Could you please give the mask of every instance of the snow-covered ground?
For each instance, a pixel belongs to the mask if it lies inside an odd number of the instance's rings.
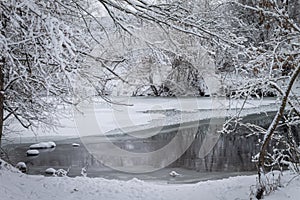
[[[45,136],[55,137],[81,137],[83,133],[78,132],[76,123],[78,123],[78,116],[80,116],[80,122],[84,121],[86,129],[83,136],[96,134],[88,130],[93,124],[84,118],[90,114],[95,116],[99,129],[104,135],[113,134],[118,134],[137,129],[139,130],[148,128],[192,121],[217,117],[222,113],[227,116],[237,114],[239,108],[243,105],[243,101],[230,101],[227,99],[222,99],[187,97],[178,98],[158,97],[116,97],[111,99],[115,102],[129,105],[109,104],[102,99],[98,99],[93,103],[89,103],[80,108],[80,113],[70,108],[69,113],[69,118],[63,118],[59,119],[62,126],[52,131],[35,128],[29,129],[24,129],[16,124],[13,127],[18,130],[17,134],[8,133],[7,138],[11,141],[26,141],[25,137],[31,137],[36,136],[37,141],[45,140]],[[244,109],[241,114],[242,115],[272,111],[276,108],[275,103],[277,99],[271,98],[260,100],[250,100],[244,105]]]
[[[128,181],[112,180],[108,180],[101,178],[97,178],[77,177],[73,178],[65,177],[50,177],[26,175],[19,172],[15,169],[8,166],[4,166],[4,162],[0,160],[2,164],[0,168],[0,200],[7,200],[72,200],[149,200],[197,200],[201,199],[208,200],[235,200],[250,199],[251,195],[251,189],[255,191],[256,176],[241,176],[218,180],[201,182],[193,184],[166,184],[151,182],[145,182],[134,178]],[[299,200],[300,190],[300,177],[288,172],[286,172],[282,179],[282,187],[265,198],[267,200],[282,200],[286,199],[295,200]]]

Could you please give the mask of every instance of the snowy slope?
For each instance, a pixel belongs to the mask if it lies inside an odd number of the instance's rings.
[[[1,200],[76,200],[139,200],[184,200],[222,200],[233,200],[250,199],[250,188],[254,188],[256,180],[256,176],[244,176],[232,177],[227,179],[201,182],[194,184],[175,184],[171,185],[151,182],[146,182],[134,179],[128,181],[110,180],[99,178],[75,177],[77,178],[61,177],[53,177],[31,176],[20,173],[2,166],[0,169],[0,194]],[[300,178],[298,176],[288,184],[288,187],[284,187],[264,199],[275,200],[289,199],[294,200],[299,199],[300,191]],[[283,185],[286,186],[288,181],[295,175],[287,173],[283,178]]]

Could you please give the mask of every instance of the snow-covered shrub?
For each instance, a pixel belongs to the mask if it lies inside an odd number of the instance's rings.
[[[81,170],[81,174],[83,177],[87,177],[87,171],[86,167],[83,167]]]
[[[56,170],[55,175],[61,177],[67,176],[69,172],[68,170],[61,169],[57,169],[59,170]]]
[[[27,171],[27,167],[25,163],[23,162],[18,162],[15,167],[21,171],[21,172],[26,173]]]

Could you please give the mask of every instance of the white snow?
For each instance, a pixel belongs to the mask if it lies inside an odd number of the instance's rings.
[[[48,141],[50,142],[47,142],[50,147],[52,148],[56,147],[56,143],[52,141]]]
[[[47,168],[45,171],[46,174],[54,175],[56,172],[57,171],[53,168]]]
[[[34,156],[39,155],[39,151],[37,150],[29,150],[25,153],[27,153],[27,156]]]
[[[169,174],[170,176],[175,177],[181,175],[175,171],[171,171]]]
[[[81,145],[77,143],[72,143],[72,146],[75,147],[79,147]]]
[[[19,162],[16,164],[16,168],[26,168],[26,164],[23,162]]]
[[[22,172],[26,172],[27,171],[27,167],[25,163],[23,162],[18,162],[15,167],[21,171]]]
[[[248,176],[231,177],[226,179],[201,182],[193,184],[166,184],[151,182],[145,182],[134,178],[128,181],[108,180],[101,178],[75,177],[76,178],[62,177],[53,177],[35,176],[19,173],[8,165],[6,165],[0,160],[0,186],[1,200],[57,200],[61,199],[68,200],[109,200],[152,200],[156,199],[163,200],[197,200],[201,199],[208,200],[235,200],[250,199],[251,189],[255,191],[256,175]],[[284,200],[282,199],[299,200],[300,177],[287,171],[282,179],[282,187],[264,198],[267,200]]]
[[[28,148],[33,149],[43,149],[52,148],[56,147],[56,144],[54,142],[50,141],[48,142],[42,142],[35,144],[30,145],[30,147]]]
[[[81,170],[81,175],[84,177],[88,176],[87,175],[87,171],[85,167],[84,166]]]
[[[69,171],[69,169],[67,170],[62,169],[58,169],[57,171],[56,169],[55,175],[60,177],[64,177],[67,176],[67,175]]]

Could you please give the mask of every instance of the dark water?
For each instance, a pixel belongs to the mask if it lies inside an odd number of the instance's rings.
[[[48,150],[40,150],[40,155],[33,157],[27,157],[26,152],[30,144],[12,144],[5,146],[11,162],[15,163],[22,161],[26,163],[28,167],[28,174],[43,174],[46,169],[50,167],[57,169],[69,169],[69,177],[80,176],[82,167],[87,167],[87,176],[92,177],[101,177],[109,179],[115,179],[128,180],[135,177],[143,180],[160,181],[166,181],[170,183],[186,183],[195,182],[203,180],[216,179],[238,175],[251,174],[255,174],[256,166],[251,161],[252,156],[258,152],[259,148],[257,144],[258,136],[249,136],[249,130],[241,128],[237,129],[235,133],[230,135],[222,135],[214,147],[204,158],[199,155],[199,150],[203,144],[203,140],[210,129],[209,124],[210,120],[202,120],[201,123],[197,122],[195,127],[192,122],[179,133],[175,126],[165,128],[157,135],[144,139],[135,138],[129,135],[117,136],[111,137],[109,140],[122,149],[135,152],[151,152],[159,149],[170,142],[176,135],[181,134],[181,140],[184,144],[186,138],[193,137],[193,142],[183,155],[174,162],[168,166],[159,170],[148,173],[136,174],[121,172],[110,168],[104,165],[93,156],[89,152],[79,139],[69,139],[61,140],[56,142],[56,148]],[[245,118],[245,122],[249,122],[264,126],[270,124],[273,113],[267,116],[261,115],[251,115]],[[115,162],[122,167],[131,167],[134,172],[134,167],[143,166],[149,164],[149,157],[145,160],[141,159],[131,161]],[[88,137],[83,139],[86,144],[102,146],[106,146],[106,142],[103,138],[99,137]],[[169,172],[173,170],[182,175],[175,177],[170,177]],[[158,161],[150,159],[150,164],[155,163],[156,167],[162,164]],[[79,147],[71,147],[74,142],[81,144]]]
[[[219,171],[209,172],[199,171],[178,166],[170,166],[154,172],[139,174],[126,173],[115,170],[105,166],[92,156],[82,144],[79,139],[71,139],[57,142],[56,141],[57,147],[49,150],[39,150],[40,154],[35,157],[27,157],[26,153],[30,144],[22,144],[8,145],[5,147],[8,152],[10,160],[13,164],[21,161],[25,162],[28,168],[28,174],[37,175],[46,175],[45,170],[50,167],[57,169],[69,169],[69,177],[81,176],[81,169],[86,166],[87,169],[87,177],[100,177],[109,179],[128,180],[135,178],[147,181],[154,181],[172,183],[192,183],[200,181],[224,178],[232,176],[251,174],[256,173],[252,171],[225,171],[227,172]],[[168,174],[173,170],[180,174],[180,176],[172,177]],[[81,147],[72,147],[72,142],[80,143]]]

